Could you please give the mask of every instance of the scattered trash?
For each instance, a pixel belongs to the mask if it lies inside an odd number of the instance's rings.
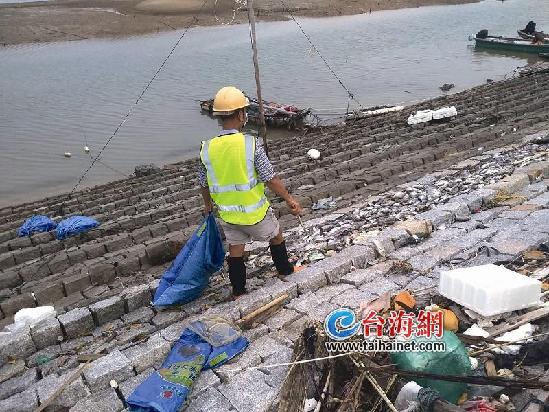
[[[408,119],[408,124],[413,125],[432,121],[433,120],[439,120],[453,117],[457,116],[457,109],[453,106],[449,107],[445,107],[435,110],[426,110],[418,111],[414,114],[411,114]]]
[[[439,290],[442,295],[484,316],[490,316],[528,307],[539,304],[541,293],[541,282],[527,277],[500,266],[489,264],[486,265],[455,269],[441,272]]]
[[[224,263],[225,255],[221,237],[213,214],[209,214],[198,227],[192,236],[178,254],[168,269],[164,272],[154,296],[153,305],[158,306],[167,306],[186,303],[196,299],[203,291],[207,287],[210,276],[221,269]]]
[[[84,152],[86,153],[90,153],[90,150],[88,146],[84,146]]]
[[[507,332],[496,339],[496,341],[507,342],[522,341],[526,343],[528,338],[532,336],[536,330],[536,327],[530,323],[528,323],[523,325],[512,331]],[[493,351],[497,353],[506,353],[515,355],[519,353],[521,345],[517,344],[512,345],[506,345],[499,348],[494,348]]]
[[[395,310],[405,310],[410,311],[414,309],[416,304],[416,301],[409,291],[401,291],[395,295],[394,299],[394,304]]]
[[[347,119],[358,119],[368,117],[378,116],[383,114],[400,111],[404,109],[404,106],[377,106],[360,110],[357,110],[353,112],[347,113],[345,117]]]
[[[402,352],[395,352],[391,353],[391,361],[397,365],[399,369],[410,371],[416,371],[429,372],[443,375],[464,376],[468,374],[471,369],[471,364],[466,350],[463,344],[455,334],[449,331],[445,331],[440,341],[444,342],[446,347],[444,352],[414,352],[410,351]],[[456,403],[459,397],[465,392],[466,388],[465,383],[435,380],[426,378],[416,379],[416,381],[420,386],[432,388],[437,391],[442,398],[452,403]],[[417,342],[431,342],[437,338],[414,337],[413,340]]]
[[[95,219],[90,217],[82,216],[72,216],[63,220],[57,225],[56,232],[56,236],[58,240],[62,240],[75,235],[85,232],[98,226],[99,222]]]
[[[315,203],[313,204],[312,209],[313,210],[325,210],[336,207],[337,203],[331,196],[327,198],[320,199]]]
[[[312,399],[307,399],[305,402],[303,412],[311,412],[315,411],[316,408],[318,403],[315,398],[310,398]]]
[[[65,158],[69,158],[73,156],[72,155],[70,152],[65,152],[64,155]]]
[[[394,404],[398,411],[402,411],[408,408],[414,404],[418,404],[417,398],[419,391],[423,388],[414,381],[409,381],[402,387],[395,400]]]
[[[140,177],[148,176],[157,173],[158,173],[162,170],[159,167],[154,164],[149,164],[147,165],[142,165],[136,166],[134,172],[135,176],[139,178]]]
[[[440,88],[439,86],[440,90],[444,91],[448,91],[455,87],[455,84],[451,83],[453,84],[444,83]]]
[[[47,232],[56,228],[57,223],[47,216],[43,215],[35,215],[27,219],[26,219],[22,226],[18,229],[17,233],[19,237],[31,236],[33,233],[40,232]]]
[[[57,314],[53,306],[39,306],[41,307],[28,308],[24,308],[19,310],[14,316],[14,324],[19,325],[25,325],[31,327],[37,324],[46,319],[51,318],[55,318]]]
[[[473,336],[477,336],[481,337],[486,338],[490,335],[489,332],[486,331],[480,327],[476,323],[463,332],[464,335]]]
[[[309,149],[307,153],[308,158],[312,160],[318,160],[320,157],[320,152],[316,149]]]

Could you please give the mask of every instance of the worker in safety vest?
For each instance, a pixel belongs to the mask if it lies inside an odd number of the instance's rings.
[[[280,197],[285,200],[292,214],[299,215],[302,211],[300,204],[289,194],[280,178],[276,176],[263,147],[254,137],[241,132],[247,121],[247,109],[249,102],[243,92],[234,87],[223,87],[215,96],[213,107],[214,115],[219,116],[223,129],[219,135],[202,143],[200,154],[201,163],[198,175],[206,213],[211,212],[214,204],[217,206],[229,249],[228,267],[234,298],[246,292],[246,269],[243,257],[246,243],[253,240],[269,241],[272,258],[279,275],[286,276],[297,270],[289,261],[286,247],[279,223],[272,210],[264,190],[265,185]]]

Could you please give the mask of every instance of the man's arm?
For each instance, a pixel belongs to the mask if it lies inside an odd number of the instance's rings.
[[[302,208],[298,201],[291,196],[288,192],[284,184],[280,178],[275,175],[272,179],[266,182],[267,187],[275,193],[284,200],[285,200],[292,214],[296,216],[302,214]]]
[[[209,190],[207,182],[207,172],[204,164],[200,161],[198,168],[198,179],[200,187],[200,191],[204,202],[204,213],[207,214],[213,211],[213,202]]]

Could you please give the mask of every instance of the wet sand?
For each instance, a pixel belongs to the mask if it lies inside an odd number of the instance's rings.
[[[13,4],[0,4],[0,45],[11,45],[25,43],[64,41],[73,41],[91,38],[110,37],[122,37],[184,28],[190,24],[200,26],[217,25],[231,22],[240,23],[247,21],[247,11],[245,6],[234,12],[235,1],[219,0],[215,6],[215,0],[206,0],[205,6],[202,0],[51,0],[53,1]],[[255,0],[254,5],[259,20],[267,21],[288,19],[288,9],[296,15],[313,17],[347,15],[375,12],[381,10],[396,9],[435,5],[448,5],[475,2],[480,0],[300,0]],[[246,0],[240,0],[244,5]]]

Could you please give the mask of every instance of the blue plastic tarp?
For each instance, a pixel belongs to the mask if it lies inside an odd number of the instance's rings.
[[[131,412],[178,412],[183,405],[194,383],[202,370],[211,369],[223,364],[245,350],[249,342],[245,337],[241,336],[232,342],[215,348],[197,334],[189,329],[185,329],[159,370],[154,372],[142,383],[137,387],[127,400]]]
[[[214,216],[210,213],[199,226],[163,275],[154,296],[153,305],[158,306],[166,306],[187,303],[197,298],[208,285],[209,277],[223,266],[225,253],[220,234]]]
[[[46,232],[55,229],[57,225],[55,221],[44,215],[35,215],[27,219],[26,219],[22,226],[18,230],[18,236],[21,237],[30,236],[36,232]]]
[[[57,239],[62,240],[74,235],[82,233],[87,231],[98,226],[99,224],[97,220],[93,218],[84,216],[72,216],[68,218],[63,220],[57,225],[56,234]]]

